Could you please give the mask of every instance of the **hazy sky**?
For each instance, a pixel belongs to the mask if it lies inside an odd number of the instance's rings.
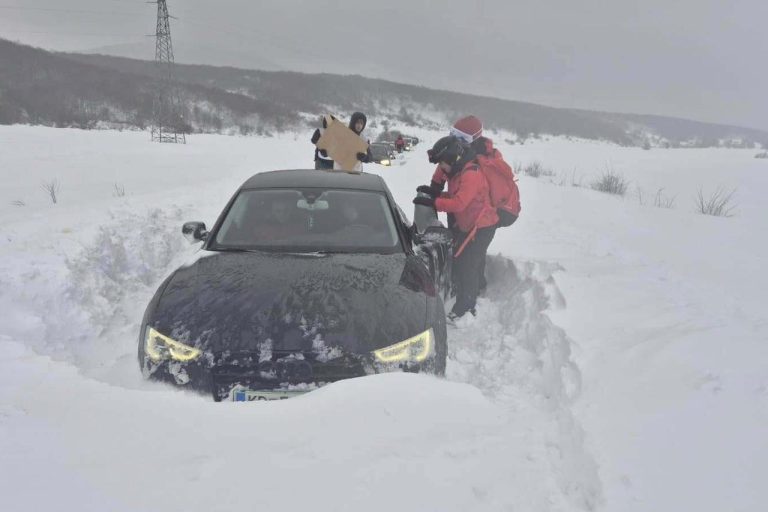
[[[307,0],[167,0],[171,14],[180,18],[171,22],[177,61],[314,72],[353,73],[434,87],[552,105],[624,112],[671,115],[768,129],[768,28],[768,0],[421,0],[341,1]],[[110,46],[115,53],[153,58],[152,40],[145,35],[154,33],[156,8],[142,0],[0,0],[0,37],[57,50],[85,50]]]

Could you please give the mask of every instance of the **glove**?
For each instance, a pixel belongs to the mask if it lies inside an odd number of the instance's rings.
[[[325,158],[327,158],[329,156],[326,150],[322,149],[318,150],[319,154]]]
[[[417,197],[413,199],[413,204],[431,207],[434,208],[435,204],[435,198]]]
[[[362,162],[368,162],[368,157],[367,153],[358,152],[356,155],[357,159],[358,160]]]
[[[435,198],[440,194],[440,192],[433,189],[431,186],[427,185],[422,185],[418,187],[417,187],[416,191],[420,193],[424,193],[430,195],[430,197]]]
[[[445,182],[437,182],[433,180],[432,180],[430,184],[430,186],[435,192],[436,190],[436,196],[444,190]]]

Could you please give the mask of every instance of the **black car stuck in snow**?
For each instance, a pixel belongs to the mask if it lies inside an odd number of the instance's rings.
[[[247,180],[234,195],[209,233],[202,222],[186,222],[182,232],[192,242],[204,242],[194,261],[175,270],[160,286],[146,309],[139,334],[138,357],[143,376],[213,395],[214,400],[262,400],[286,398],[338,380],[389,371],[444,373],[446,361],[446,320],[443,302],[450,282],[451,243],[447,228],[433,225],[422,232],[410,224],[381,177],[369,174],[311,170],[287,170],[260,173]]]

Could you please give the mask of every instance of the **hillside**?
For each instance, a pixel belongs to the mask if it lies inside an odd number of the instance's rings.
[[[0,40],[0,124],[13,124],[17,123],[82,128],[109,127],[146,128],[151,122],[154,88],[154,81],[150,76],[79,61],[66,56]],[[226,128],[237,129],[247,134],[252,130],[261,133],[266,129],[280,130],[297,121],[295,111],[274,102],[231,93],[219,88],[181,82],[176,84],[187,131],[218,132]]]
[[[319,114],[330,110],[344,115],[354,110],[363,110],[371,119],[371,128],[377,129],[392,125],[431,128],[442,127],[450,120],[470,112],[482,118],[488,127],[517,134],[518,140],[550,135],[609,141],[622,145],[685,146],[752,146],[757,143],[768,147],[768,133],[758,130],[656,116],[606,113],[558,108],[439,90],[362,77],[277,71],[262,71],[198,65],[176,65],[177,89],[187,130],[196,132],[267,133],[308,128]],[[153,77],[156,71],[153,62],[101,55],[56,54],[0,40],[0,124],[24,123],[87,127],[110,126],[146,127],[151,120]]]

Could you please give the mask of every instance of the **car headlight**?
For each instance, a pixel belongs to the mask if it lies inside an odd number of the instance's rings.
[[[390,160],[388,159],[383,159],[385,160],[381,160],[380,163],[385,166],[390,166],[391,164]]]
[[[198,358],[203,352],[199,349],[188,346],[160,333],[151,327],[147,327],[145,341],[145,352],[150,359],[157,362],[168,359],[183,362],[188,362]]]
[[[385,363],[398,362],[419,362],[423,361],[433,354],[433,346],[434,334],[432,328],[422,333],[398,343],[375,351],[374,354],[377,361]]]

